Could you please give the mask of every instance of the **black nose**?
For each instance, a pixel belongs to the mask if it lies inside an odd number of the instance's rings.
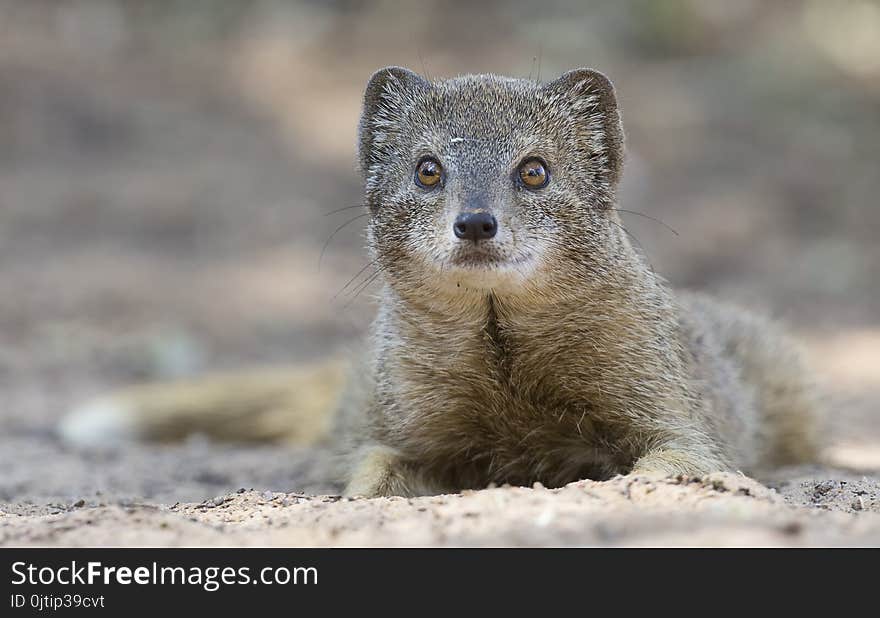
[[[468,239],[474,241],[489,239],[495,236],[497,232],[497,222],[494,216],[488,213],[480,212],[478,213],[465,213],[459,214],[454,223],[454,232],[457,237],[461,239]]]

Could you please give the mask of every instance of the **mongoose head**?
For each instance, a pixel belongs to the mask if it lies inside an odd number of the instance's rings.
[[[623,134],[613,86],[605,76],[588,68],[571,71],[549,84],[490,75],[479,75],[432,82],[404,68],[390,67],[376,71],[367,85],[359,131],[359,162],[364,177],[369,211],[368,242],[376,266],[386,273],[386,280],[401,293],[468,298],[476,296],[525,297],[539,302],[559,294],[560,276],[598,277],[610,270],[613,255],[626,240],[613,207],[623,159]]]

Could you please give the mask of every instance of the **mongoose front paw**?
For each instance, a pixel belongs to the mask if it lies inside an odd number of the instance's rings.
[[[646,476],[656,478],[664,478],[678,475],[699,476],[711,472],[728,470],[728,466],[711,454],[697,449],[679,448],[662,448],[647,453],[637,460],[628,476]]]
[[[394,452],[389,449],[376,447],[367,451],[355,468],[344,491],[344,495],[370,498],[394,495],[394,489],[401,484],[396,478],[397,458]]]
[[[365,451],[359,463],[355,468],[344,491],[344,495],[372,498],[394,496],[411,497],[444,493],[444,488],[435,483],[419,468],[411,462],[402,461],[397,453],[392,449],[376,446]]]

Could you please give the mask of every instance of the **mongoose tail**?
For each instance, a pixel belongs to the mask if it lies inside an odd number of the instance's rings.
[[[334,410],[345,380],[345,364],[336,360],[319,364],[228,374],[221,374],[177,382],[134,386],[89,401],[70,412],[61,422],[58,432],[66,442],[83,447],[106,447],[133,441],[178,442],[191,434],[201,434],[217,440],[236,442],[270,442],[292,444],[313,444],[321,442],[329,431]]]

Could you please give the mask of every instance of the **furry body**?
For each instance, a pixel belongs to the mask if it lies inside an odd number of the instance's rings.
[[[329,440],[344,456],[343,476],[347,494],[373,496],[451,492],[495,483],[560,485],[583,478],[606,479],[617,474],[701,474],[722,469],[754,472],[766,467],[809,460],[815,456],[809,379],[792,344],[774,326],[750,314],[692,294],[675,295],[632,248],[616,210],[616,190],[623,167],[623,132],[613,87],[602,74],[586,69],[569,72],[549,85],[482,74],[431,83],[405,69],[391,67],[375,73],[367,87],[359,132],[359,155],[365,186],[370,256],[379,272],[380,304],[365,357],[339,409]],[[491,214],[498,227],[489,238],[465,239],[453,232],[455,221],[471,213]],[[547,170],[547,186],[530,187],[516,178],[524,161],[539,161]],[[425,159],[444,174],[434,187],[416,181],[413,173]]]

